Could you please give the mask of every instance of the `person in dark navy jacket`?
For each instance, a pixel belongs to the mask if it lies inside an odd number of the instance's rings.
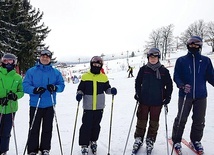
[[[157,133],[159,125],[159,119],[162,107],[164,105],[166,106],[170,101],[173,88],[172,81],[169,70],[162,65],[159,60],[160,58],[160,50],[156,48],[152,48],[147,52],[148,63],[141,67],[136,78],[135,85],[135,92],[136,90],[135,98],[139,103],[137,114],[137,121],[136,128],[134,136],[135,140],[133,147],[134,154],[139,149],[143,142],[144,136],[147,130],[146,141],[147,153],[151,153],[154,144],[156,140]],[[148,130],[146,128],[148,122]]]
[[[60,72],[56,69],[52,67],[51,62],[52,53],[48,50],[42,50],[38,63],[27,71],[25,77],[23,81],[23,88],[25,93],[29,94],[30,98],[30,120],[29,124],[30,128],[29,133],[27,150],[29,155],[36,155],[40,150],[42,155],[48,155],[51,148],[52,128],[54,113],[54,107],[56,103],[56,93],[63,91],[65,86],[63,78]],[[40,129],[42,123],[41,138],[39,141]]]
[[[179,57],[176,62],[174,70],[174,80],[176,84],[179,89],[178,110],[177,116],[174,121],[172,137],[174,144],[175,149],[181,151],[181,144],[180,144],[186,123],[191,110],[191,108],[193,113],[192,118],[192,124],[190,134],[190,139],[193,145],[198,152],[203,152],[203,147],[201,143],[201,140],[203,136],[203,132],[205,125],[205,118],[207,103],[207,93],[206,82],[207,82],[214,86],[214,73],[213,66],[211,61],[208,57],[201,55],[202,43],[203,43],[201,38],[197,36],[191,36],[187,42],[188,53],[184,56]]]

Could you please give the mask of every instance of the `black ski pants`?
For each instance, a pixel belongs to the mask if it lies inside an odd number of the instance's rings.
[[[12,114],[11,113],[9,114],[2,114],[1,118],[0,127],[0,153],[3,153],[8,151],[9,149],[9,144],[11,135],[12,123],[13,122],[12,119],[14,118],[12,118]],[[14,117],[15,117],[15,113],[13,113],[13,117]]]
[[[80,146],[84,145],[88,146],[91,140],[92,141],[97,141],[99,137],[100,129],[100,124],[103,114],[103,109],[99,110],[84,110],[83,113],[82,120],[82,124],[79,131],[79,144]]]
[[[174,143],[181,142],[181,141],[185,126],[186,123],[191,110],[191,108],[193,113],[192,118],[192,124],[190,134],[190,139],[192,142],[197,141],[201,141],[201,140],[203,136],[203,132],[205,125],[205,118],[207,103],[207,98],[199,99],[191,99],[187,98],[185,102],[184,104],[184,101],[184,97],[179,97],[178,106],[178,112],[177,116],[174,121],[172,136],[172,139]],[[181,111],[183,103],[184,105],[183,112]],[[180,125],[179,122],[179,118],[180,120]]]
[[[53,122],[54,112],[53,107],[50,107],[46,108],[38,108],[37,112],[35,116],[35,120],[31,129],[29,131],[28,137],[29,135],[28,144],[28,153],[32,152],[36,152],[36,153],[40,150],[50,150],[51,148],[51,142],[52,134]],[[31,127],[35,112],[36,108],[34,107],[30,107],[30,119],[29,126]],[[40,134],[40,127],[42,123],[41,140],[39,140]],[[40,141],[40,145],[39,143]]]

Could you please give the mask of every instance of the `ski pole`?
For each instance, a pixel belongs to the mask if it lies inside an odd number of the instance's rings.
[[[17,143],[15,130],[14,119],[14,115],[12,111],[13,111],[13,109],[10,101],[10,106],[12,118],[12,125],[13,129],[14,139],[16,151],[16,155],[18,155],[18,150]]]
[[[2,107],[2,110],[0,116],[0,124],[3,116],[3,113],[5,106],[4,104]]]
[[[137,100],[134,111],[131,122],[130,127],[129,129],[127,138],[124,150],[123,155],[125,155],[125,153],[128,141],[130,133],[132,126],[134,118],[138,105],[138,101]]]
[[[38,109],[41,98],[41,94],[40,93],[39,97],[36,107],[32,121],[29,129],[29,132],[26,144],[25,146],[23,155],[25,155],[26,150],[28,145],[29,139],[30,135],[31,137],[31,132],[34,124]]]
[[[63,155],[62,146],[61,140],[60,136],[58,123],[56,113],[54,101],[53,95],[51,92],[51,97],[53,105],[54,114],[56,125],[58,136],[60,147],[61,155]]]
[[[167,155],[169,155],[169,151],[168,138],[168,133],[167,120],[168,107],[165,103],[164,107],[165,109],[165,122],[166,132],[166,136],[167,150]]]
[[[186,100],[186,98],[187,94],[185,94],[184,98],[181,109],[178,122],[177,126],[177,130],[175,136],[175,140],[177,137],[179,129],[182,116],[185,104]],[[173,146],[171,151],[171,155],[173,155],[173,153],[174,145],[175,145],[173,141]]]
[[[73,147],[75,134],[77,121],[78,114],[80,101],[78,101],[78,103],[76,113],[75,122],[73,131],[73,135],[71,147],[71,155],[72,155]]]
[[[108,151],[107,155],[110,155],[110,146],[111,136],[112,122],[113,110],[114,96],[113,94],[112,96],[112,100],[111,111],[110,124],[109,137]]]

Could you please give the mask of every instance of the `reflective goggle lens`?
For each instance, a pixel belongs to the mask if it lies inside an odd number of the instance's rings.
[[[51,57],[52,55],[52,53],[51,52],[47,50],[43,50],[41,53],[41,55],[48,55],[46,56]]]
[[[187,45],[195,44],[196,45],[202,46],[202,41],[196,38],[191,38],[187,41]]]

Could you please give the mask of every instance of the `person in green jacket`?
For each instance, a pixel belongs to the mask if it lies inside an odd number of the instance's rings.
[[[0,155],[6,155],[6,153],[9,149],[9,147],[10,135],[15,114],[18,109],[18,101],[16,101],[24,96],[24,94],[22,84],[22,77],[18,74],[14,68],[17,63],[17,57],[13,54],[9,53],[5,53],[1,59],[0,74]]]

